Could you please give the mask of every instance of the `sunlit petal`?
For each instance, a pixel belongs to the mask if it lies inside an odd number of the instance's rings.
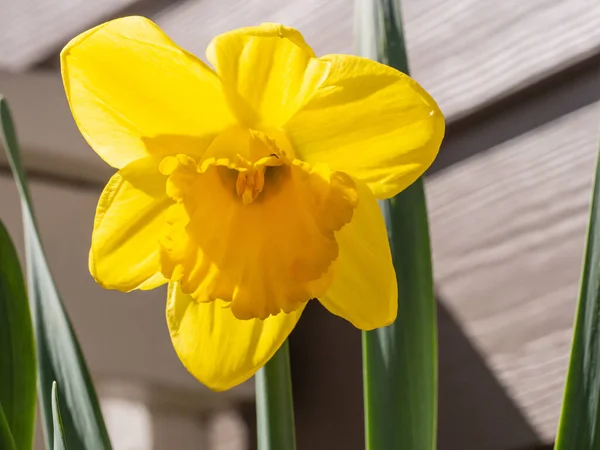
[[[185,367],[200,381],[212,389],[219,391],[228,389],[245,381],[270,359],[289,335],[300,317],[302,309],[288,314],[281,314],[265,319],[239,320],[234,316],[226,303],[220,300],[209,303],[199,303],[189,295],[183,293],[177,283],[171,283],[169,289],[167,308],[167,321],[175,350]]]
[[[159,238],[163,229],[167,210],[173,202],[165,193],[166,177],[158,172],[158,162],[153,158],[144,158],[129,164],[112,177],[102,193],[97,208],[89,260],[90,271],[98,283],[106,288],[127,291],[138,288],[150,289],[166,282],[160,271],[159,256]]]
[[[311,163],[324,162],[330,165],[333,169],[343,171],[367,183],[378,198],[388,198],[398,193],[417,179],[431,164],[438,152],[444,133],[444,119],[434,100],[411,78],[387,66],[360,57],[344,55],[330,55],[320,59],[331,64],[329,76],[305,106],[288,122],[285,128],[300,158]]]
[[[140,17],[128,17],[102,24],[74,38],[61,52],[61,66],[64,85],[74,118],[82,134],[94,150],[110,165],[119,168],[136,159],[158,153],[183,153],[184,149],[157,145],[149,149],[144,139],[159,138],[151,143],[160,144],[162,136],[194,136],[200,138],[214,135],[234,121],[222,94],[218,77],[200,60],[178,47],[150,20]]]
[[[242,122],[253,128],[276,128],[282,125],[303,105],[307,102],[317,87],[326,78],[330,63],[316,59],[314,53],[297,30],[277,24],[266,23],[260,26],[243,28],[222,34],[213,39],[207,50],[207,57],[223,80],[230,104]]]
[[[336,233],[340,251],[339,257],[336,263],[334,279],[326,294],[320,298],[321,303],[331,312],[346,319],[358,328],[368,330],[388,325],[395,320],[397,312],[398,293],[396,277],[390,251],[384,220],[376,199],[365,184],[358,182],[359,202],[351,223]]]

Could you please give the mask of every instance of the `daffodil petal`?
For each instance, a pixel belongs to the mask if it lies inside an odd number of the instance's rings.
[[[444,133],[444,118],[434,100],[411,78],[392,68],[364,58],[345,55],[330,55],[319,59],[331,63],[329,76],[320,86],[311,99],[287,124],[285,128],[299,157],[310,163],[318,161],[328,163],[332,169],[343,171],[367,183],[378,198],[390,198],[411,184],[430,166],[438,152]]]
[[[293,329],[301,315],[302,309],[288,314],[281,313],[263,320],[258,319],[242,320],[235,318],[225,302],[219,300],[208,303],[199,303],[189,295],[182,292],[177,283],[170,283],[169,288],[166,315],[169,329],[174,347],[184,366],[201,382],[213,390],[220,391],[229,389],[247,380],[274,355]]]
[[[359,202],[352,221],[336,234],[339,247],[339,255],[335,268],[334,279],[325,296],[320,299],[321,303],[331,312],[346,319],[359,329],[370,330],[391,324],[396,319],[398,288],[384,221],[379,205],[368,187],[363,182],[358,182]]]
[[[327,76],[330,63],[316,59],[314,53],[297,30],[277,24],[266,23],[256,27],[243,28],[225,33],[214,38],[207,49],[207,57],[223,81],[231,107],[243,122],[254,128],[278,128],[288,120],[309,98],[318,86]]]
[[[143,290],[151,290],[156,288],[168,282],[168,281],[162,274],[161,272],[156,273],[138,286],[138,289]]]
[[[178,47],[150,20],[140,17],[125,17],[98,26],[71,40],[61,53],[61,69],[66,92],[75,121],[87,142],[108,164],[119,169],[134,160],[154,153],[186,153],[184,149],[158,145],[148,146],[148,139],[157,138],[153,143],[161,144],[163,137],[211,136],[233,123],[234,119],[228,109],[216,74],[197,58]],[[174,140],[166,139],[170,145]]]
[[[97,282],[105,288],[129,291],[137,288],[144,289],[151,289],[167,282],[160,272],[160,247],[158,239],[165,224],[166,211],[173,202],[165,193],[166,177],[158,172],[158,160],[149,157],[135,161],[117,172],[111,179],[102,193],[97,208],[89,260],[90,271]]]

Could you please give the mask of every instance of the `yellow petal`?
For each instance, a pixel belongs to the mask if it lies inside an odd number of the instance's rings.
[[[208,303],[198,303],[189,295],[182,292],[177,283],[170,283],[166,314],[169,329],[174,347],[184,366],[201,382],[212,389],[218,391],[227,390],[247,380],[272,357],[288,336],[300,317],[302,309],[289,314],[281,314],[270,317],[264,321],[259,319],[241,320],[235,318],[225,302],[219,301]]]
[[[239,319],[264,318],[283,312],[288,313],[299,308],[309,300],[322,294],[330,283],[329,268],[338,255],[338,247],[333,233],[351,220],[356,202],[355,182],[348,175],[320,166],[311,167],[297,160],[267,169],[258,179],[262,189],[254,191],[256,197],[241,195],[246,189],[235,191],[237,187],[253,182],[261,169],[243,167],[239,173],[234,163],[224,159],[214,161],[199,173],[190,157],[168,158],[160,167],[170,174],[166,191],[179,201],[170,211],[167,231],[161,242],[163,250],[161,261],[163,274],[172,281],[180,281],[181,289],[202,303],[219,299],[231,303],[231,311]]]
[[[330,55],[320,59],[331,64],[329,76],[306,105],[292,118],[285,128],[299,157],[310,163],[327,162],[333,169],[343,171],[367,183],[378,198],[389,198],[401,191],[417,179],[429,166],[436,156],[444,134],[444,119],[434,100],[411,78],[387,66],[360,57],[343,55]]]
[[[173,202],[165,193],[166,177],[158,172],[158,161],[153,158],[145,158],[133,162],[117,172],[111,179],[102,193],[97,208],[89,260],[90,272],[98,283],[106,288],[127,291],[138,288],[143,289],[151,289],[166,282],[160,271],[159,250],[159,236],[165,225],[166,211]]]
[[[119,168],[134,160],[159,151],[166,153],[186,153],[182,148],[148,149],[147,139],[168,136],[196,136],[200,138],[214,134],[234,122],[222,94],[218,77],[200,60],[176,46],[153,22],[141,17],[126,17],[100,25],[80,35],[67,44],[61,54],[61,66],[64,85],[74,118],[82,134],[94,150],[110,165]]]
[[[158,272],[139,285],[138,289],[143,290],[151,290],[156,288],[168,282],[168,280],[159,272]]]
[[[331,312],[346,319],[359,329],[368,330],[389,325],[395,320],[397,312],[398,293],[396,277],[392,261],[384,220],[376,199],[364,183],[358,182],[359,202],[352,221],[336,234],[339,246],[339,256],[336,264],[333,282],[325,296],[320,298],[321,303]]]
[[[268,23],[255,27],[243,28],[219,35],[212,41],[207,49],[207,57],[222,79],[231,106],[242,122],[253,128],[276,128],[281,126],[304,104],[327,75],[329,63],[316,59],[314,53],[297,30],[277,24]]]

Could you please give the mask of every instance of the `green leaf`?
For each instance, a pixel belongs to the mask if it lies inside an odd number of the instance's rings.
[[[587,237],[578,305],[575,322],[570,361],[566,383],[564,397],[555,448],[557,450],[600,450],[600,203],[600,159],[598,159],[591,203]]]
[[[289,346],[287,340],[269,362],[255,376],[256,392],[258,450],[296,450],[295,438],[294,418],[289,354]]]
[[[0,96],[0,120],[2,141],[20,194],[25,236],[29,294],[33,318],[38,360],[38,394],[41,406],[47,448],[52,448],[53,443],[52,398],[51,390],[53,381],[58,382],[62,390],[60,409],[62,413],[66,442],[70,448],[86,450],[105,450],[111,447],[94,388],[79,345],[46,261],[36,224],[33,209],[11,116],[6,100]]]
[[[53,450],[67,450],[67,446],[65,440],[65,435],[62,418],[59,405],[59,400],[57,384],[55,381],[52,385],[52,414],[53,420],[54,442]]]
[[[360,55],[383,63],[405,73],[409,74],[408,58],[403,33],[400,0],[356,0],[356,44],[357,50]]]
[[[36,377],[35,348],[31,318],[24,280],[19,260],[14,245],[4,225],[0,220],[0,403],[3,407],[6,422],[11,431],[12,437],[17,448],[21,450],[32,449],[35,418],[36,396]]]
[[[6,417],[1,403],[0,404],[0,449],[7,450],[16,450],[16,446]]]
[[[363,356],[366,444],[368,450],[410,449],[432,450],[436,448],[437,402],[437,335],[436,314],[427,213],[423,182],[421,178],[400,194],[382,205],[386,221],[399,289],[399,303],[397,320],[387,327],[363,333]],[[369,57],[408,73],[407,57],[403,36],[399,2],[391,0],[357,0],[357,30],[362,56]]]

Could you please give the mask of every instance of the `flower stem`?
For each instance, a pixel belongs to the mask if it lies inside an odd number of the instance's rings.
[[[366,446],[367,450],[411,449],[432,450],[436,448],[437,398],[437,350],[436,309],[434,296],[426,209],[423,183],[420,179],[396,197],[386,202],[385,215],[390,225],[389,230],[392,251],[398,282],[399,292],[398,317],[390,326],[363,333],[363,358]]]
[[[384,203],[383,207],[398,284],[398,313],[396,321],[387,327],[363,333],[363,362],[366,450],[410,449],[431,450],[436,449],[437,403],[437,337],[436,306],[434,294],[428,221],[423,180],[419,179],[404,191]],[[409,72],[407,53],[403,33],[400,0],[357,0],[359,50],[362,56],[378,60],[405,73]]]
[[[255,376],[256,392],[258,450],[296,450],[291,376],[289,352],[289,346],[287,340],[269,362]]]

